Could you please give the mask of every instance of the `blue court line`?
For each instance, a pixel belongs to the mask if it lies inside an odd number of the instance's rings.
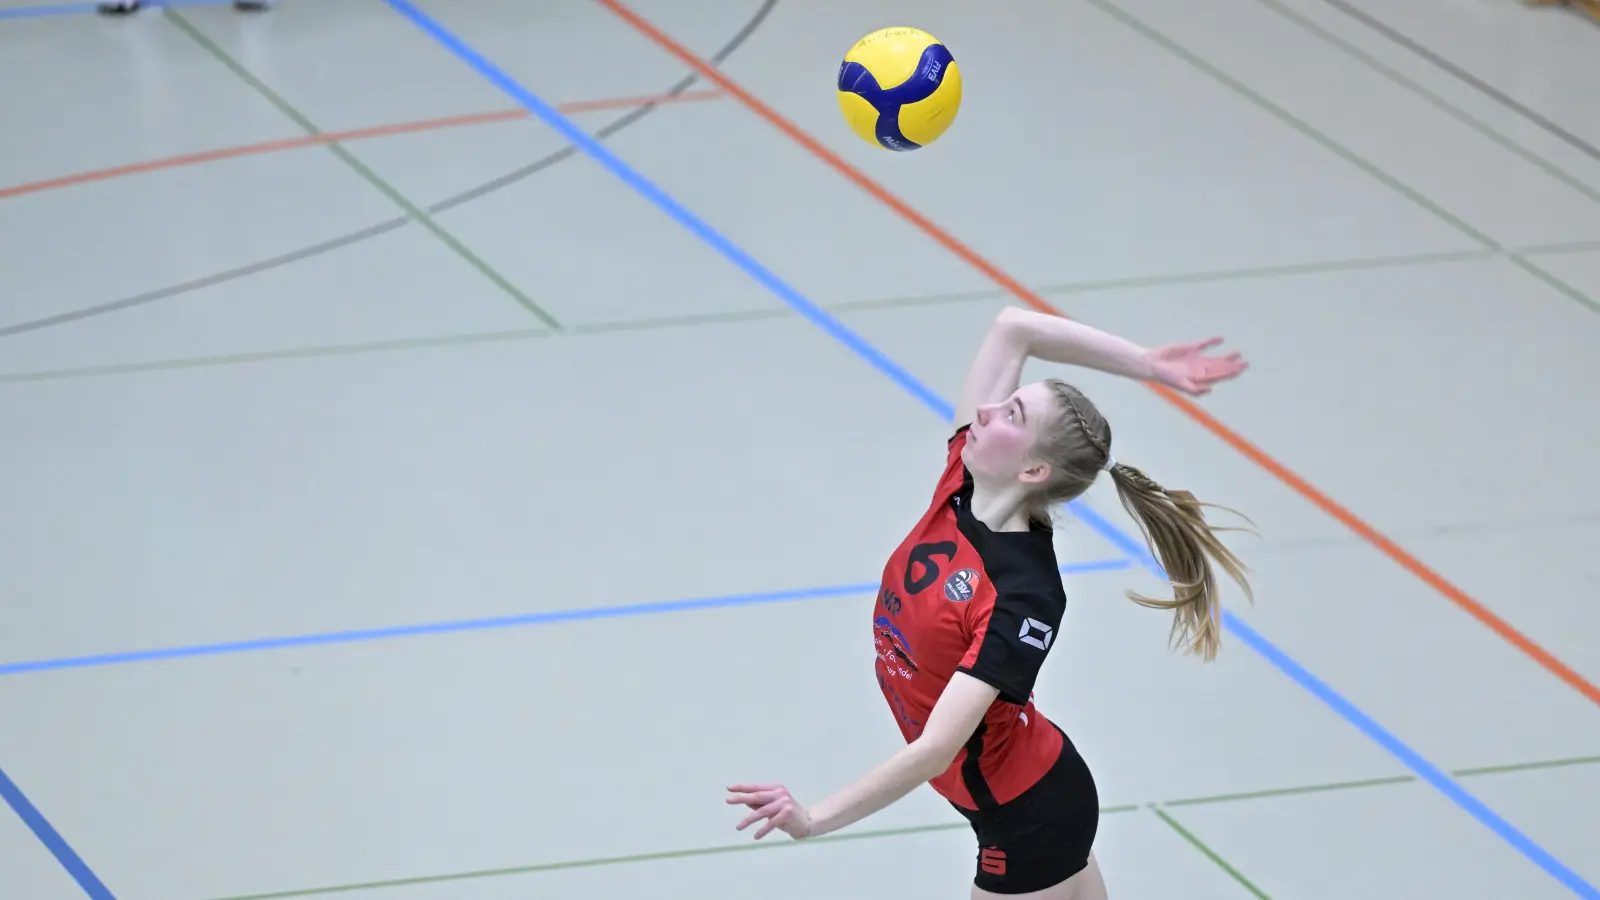
[[[1224,626],[1282,671],[1301,684],[1433,786],[1580,897],[1591,898],[1600,897],[1600,892],[1540,845],[1522,833],[1490,807],[1464,789],[1445,772],[1425,759],[1320,680],[1230,612],[1223,611]]]
[[[1273,665],[1301,685],[1500,837],[1579,896],[1593,900],[1600,897],[1600,892],[1541,846],[1523,834],[1487,805],[1465,790],[1444,771],[1424,758],[1229,610],[1223,609],[1222,616],[1224,628],[1240,639]],[[1119,530],[1093,510],[1083,507],[1079,513],[1086,525],[1126,552],[1156,576],[1165,579],[1164,571],[1145,546]]]
[[[46,846],[92,900],[115,900],[114,896],[89,868],[4,771],[0,768],[0,794],[41,842]]]
[[[91,14],[97,14],[97,3],[79,3],[44,4],[0,9],[0,21]],[[146,8],[172,7],[177,8],[231,4],[232,0],[146,0]]]
[[[568,622],[737,607],[875,593],[879,587],[878,583],[857,583],[632,604],[545,611],[506,616],[432,622],[213,643],[47,659],[0,664],[0,676],[283,649],[534,626]],[[1126,558],[1069,563],[1060,567],[1063,576],[1126,569],[1134,564]]]
[[[427,16],[409,0],[385,0],[394,9],[528,109],[580,149],[781,298],[905,388],[946,421],[953,419],[953,407],[888,357],[788,285],[578,127]],[[1535,863],[1586,900],[1600,900],[1600,892],[1455,783],[1437,767],[1428,762],[1257,633],[1230,614],[1224,614],[1224,626],[1391,753]],[[1154,563],[1141,543],[1080,503],[1070,506],[1089,526],[1120,547],[1139,549],[1133,558]],[[1163,573],[1158,564],[1153,571]]]
[[[943,399],[884,354],[786,283],[747,253],[683,208],[666,193],[603,150],[599,150],[601,161],[628,185],[654,202],[699,237],[733,260],[737,265],[830,335],[870,362],[911,393],[929,404],[944,404]],[[385,0],[393,7],[499,87],[565,135],[577,146],[595,148],[600,145],[551,106],[524,88],[405,0]]]

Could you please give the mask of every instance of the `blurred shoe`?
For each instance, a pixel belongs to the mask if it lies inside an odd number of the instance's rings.
[[[138,11],[143,5],[142,0],[104,0],[97,5],[98,12],[109,15],[124,15]],[[273,4],[273,0],[234,0],[233,6],[236,11],[251,12],[267,11]]]

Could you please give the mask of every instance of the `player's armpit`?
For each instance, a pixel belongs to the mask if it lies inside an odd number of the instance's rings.
[[[940,772],[953,760],[975,731],[998,694],[996,687],[958,670],[949,680],[929,714],[928,721],[917,740],[929,745],[943,763]]]
[[[1042,590],[1006,590],[999,595],[983,621],[975,623],[975,637],[957,670],[996,687],[1001,700],[1023,705],[1032,692],[1040,670],[1056,637],[1064,612],[1064,599],[1059,593]]]

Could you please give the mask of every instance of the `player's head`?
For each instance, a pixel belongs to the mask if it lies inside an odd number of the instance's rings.
[[[1025,497],[1025,505],[1033,518],[1048,519],[1048,509],[1079,496],[1089,487],[1106,462],[1110,445],[1109,423],[1079,390],[1054,379],[1023,384],[1006,399],[976,409],[963,459],[976,481],[991,490],[1009,491],[1020,485]]]
[[[1082,392],[1061,380],[1051,379],[1021,386],[1007,400],[977,409],[964,459],[975,479],[993,485],[1009,482],[1020,484],[1030,516],[1048,522],[1052,509],[1083,494],[1112,461],[1112,433],[1108,420]],[[1202,504],[1186,491],[1168,490],[1131,465],[1115,461],[1108,470],[1123,506],[1138,524],[1173,585],[1175,598],[1160,600],[1128,592],[1128,597],[1143,605],[1174,610],[1173,641],[1208,660],[1214,657],[1220,638],[1220,609],[1213,563],[1220,566],[1250,597],[1244,566],[1216,535],[1219,529],[1205,521]]]

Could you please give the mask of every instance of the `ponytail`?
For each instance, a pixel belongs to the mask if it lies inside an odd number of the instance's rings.
[[[1202,503],[1187,491],[1165,489],[1136,468],[1119,462],[1111,462],[1108,468],[1122,504],[1139,525],[1147,544],[1163,567],[1175,593],[1171,600],[1159,600],[1127,591],[1128,598],[1145,607],[1174,610],[1171,645],[1182,646],[1184,655],[1197,654],[1205,661],[1214,660],[1221,641],[1221,606],[1217,593],[1218,586],[1213,564],[1220,566],[1253,603],[1253,595],[1246,576],[1247,568],[1217,537],[1218,532],[1250,529],[1215,527],[1206,522],[1202,508],[1215,505]]]
[[[1159,600],[1127,591],[1128,598],[1143,606],[1174,611],[1171,644],[1182,647],[1185,655],[1198,654],[1205,662],[1215,658],[1221,638],[1221,608],[1213,565],[1220,566],[1244,591],[1246,598],[1254,602],[1244,565],[1216,536],[1218,532],[1250,529],[1212,527],[1204,518],[1203,504],[1187,491],[1169,491],[1135,468],[1115,461],[1111,454],[1112,434],[1108,421],[1080,390],[1056,378],[1045,381],[1062,413],[1057,426],[1043,430],[1034,453],[1053,467],[1038,493],[1039,503],[1062,503],[1082,495],[1102,471],[1108,471],[1123,505],[1139,525],[1147,544],[1161,564],[1175,593],[1171,600]]]

